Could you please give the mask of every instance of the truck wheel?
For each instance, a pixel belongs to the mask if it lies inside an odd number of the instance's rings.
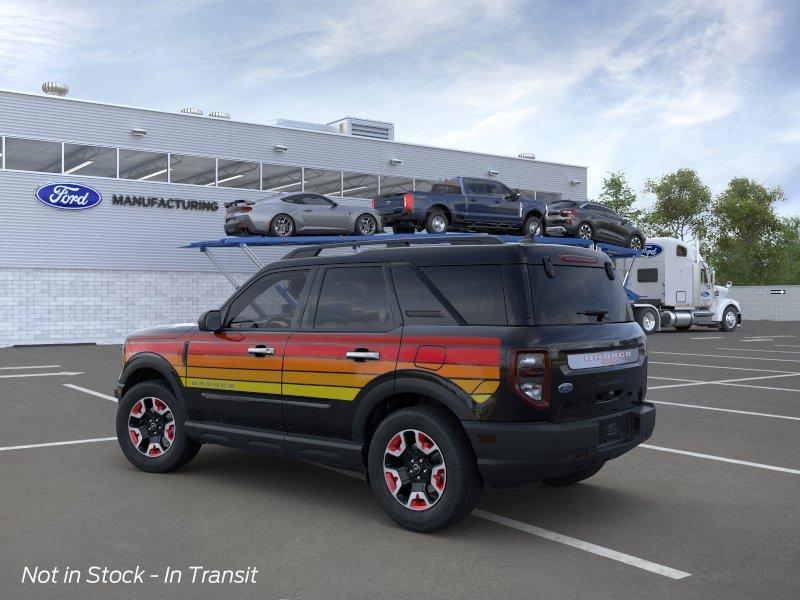
[[[530,235],[533,237],[537,237],[543,235],[544,229],[544,225],[543,220],[536,216],[531,216],[526,219],[521,232],[522,236]]]
[[[647,309],[635,310],[635,316],[636,320],[646,335],[651,335],[657,331],[657,324],[658,314],[653,310]]]
[[[593,239],[594,232],[593,228],[591,224],[587,222],[582,222],[578,227],[576,231],[576,236],[581,239],[589,240]]]
[[[186,415],[183,405],[164,382],[153,380],[137,383],[127,391],[119,402],[116,419],[116,426],[118,442],[126,458],[140,470],[155,473],[162,473],[177,469],[185,465],[195,457],[202,445],[187,437],[184,426]]]
[[[270,225],[270,234],[280,237],[288,237],[294,234],[295,228],[295,224],[292,218],[285,214],[281,213],[272,218]]]
[[[589,478],[599,472],[604,465],[604,461],[571,474],[563,476],[543,479],[542,482],[551,486],[560,487],[574,484]]]
[[[720,331],[729,332],[734,331],[738,325],[737,311],[731,306],[728,306],[725,310],[721,321],[719,327]]]
[[[449,226],[449,222],[447,216],[443,211],[437,209],[429,212],[426,221],[425,227],[427,232],[430,233],[442,234],[447,232]]]
[[[472,449],[464,432],[452,417],[439,409],[427,406],[418,406],[399,410],[390,414],[378,426],[369,446],[368,465],[371,486],[382,509],[401,527],[418,532],[430,532],[450,525],[466,517],[475,506],[482,490],[483,484]]]

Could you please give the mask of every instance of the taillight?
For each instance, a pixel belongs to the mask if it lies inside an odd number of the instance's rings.
[[[564,209],[566,210],[561,210],[560,213],[561,216],[569,216],[575,214],[576,211],[573,209]]]
[[[242,207],[239,210],[240,213],[248,213],[252,211],[252,207],[246,206]]]
[[[549,408],[550,394],[550,364],[549,353],[541,351],[510,351],[509,383],[519,397],[535,408]]]
[[[407,193],[403,195],[403,212],[411,212],[414,207],[414,197],[412,193]]]
[[[377,200],[376,199],[372,199],[371,201],[371,205],[373,209],[375,209],[377,208],[376,205]]]

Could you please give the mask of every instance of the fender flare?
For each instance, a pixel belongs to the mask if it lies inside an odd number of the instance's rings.
[[[739,304],[736,300],[728,298],[724,302],[719,304],[714,314],[714,322],[721,322],[723,314],[728,307],[732,307],[736,310],[737,314],[741,316],[741,309]]]
[[[120,388],[124,388],[132,375],[143,369],[150,369],[159,373],[169,384],[175,394],[182,403],[184,401],[183,386],[181,382],[180,377],[171,364],[163,357],[155,353],[149,352],[143,352],[133,356],[125,365],[119,377],[119,382]]]
[[[465,398],[465,393],[451,382],[443,378],[427,372],[398,372],[395,378],[385,380],[369,388],[359,400],[358,405],[353,416],[352,429],[352,440],[363,443],[366,441],[365,430],[370,417],[376,408],[389,397],[400,394],[417,394],[434,398],[449,410],[460,420],[475,420],[475,416],[470,407],[472,401]]]

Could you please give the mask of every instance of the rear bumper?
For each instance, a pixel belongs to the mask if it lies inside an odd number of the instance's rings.
[[[617,457],[630,450],[650,437],[655,426],[655,408],[652,404],[644,403],[634,408],[604,416],[563,423],[509,423],[462,421],[478,460],[478,467],[486,483],[495,488],[514,487],[538,481],[545,478],[562,476]],[[629,427],[627,436],[623,439],[601,444],[601,422],[620,416],[626,418]],[[492,435],[496,441],[490,442]]]
[[[269,235],[269,220],[261,226],[255,223],[249,215],[237,215],[235,216],[226,218],[224,228],[226,235],[232,236],[254,234]]]

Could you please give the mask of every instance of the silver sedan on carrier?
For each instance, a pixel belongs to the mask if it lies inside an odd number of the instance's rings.
[[[368,205],[347,204],[319,194],[304,192],[278,193],[254,200],[239,200],[225,204],[227,211],[224,229],[227,235],[268,235],[286,237],[298,234],[321,234],[372,235],[382,230],[380,213]]]

